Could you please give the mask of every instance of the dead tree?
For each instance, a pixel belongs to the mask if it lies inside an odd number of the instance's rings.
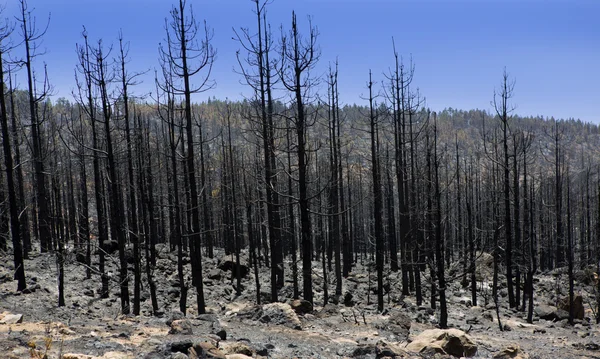
[[[212,88],[214,84],[210,79],[212,67],[217,52],[211,45],[211,32],[206,24],[202,25],[195,17],[191,7],[187,5],[185,0],[179,0],[178,5],[172,8],[170,14],[170,20],[166,20],[165,29],[167,38],[166,43],[160,47],[161,62],[171,67],[175,78],[183,81],[183,85],[173,82],[170,86],[174,93],[184,97],[184,108],[185,128],[187,144],[186,165],[186,175],[189,187],[191,220],[189,224],[191,232],[190,240],[192,273],[192,280],[197,292],[197,305],[199,314],[205,314],[205,304],[203,284],[200,218],[195,162],[195,152],[191,98],[192,94],[204,92]],[[199,78],[197,85],[192,85],[192,79]]]
[[[259,134],[262,139],[262,145],[264,165],[264,181],[266,206],[267,228],[272,262],[271,269],[271,302],[277,302],[277,288],[283,286],[284,280],[283,257],[283,246],[281,232],[280,200],[278,192],[277,163],[275,147],[274,104],[272,92],[272,87],[276,80],[273,75],[276,71],[273,50],[273,42],[271,38],[270,27],[267,21],[266,8],[270,1],[253,0],[255,7],[255,12],[257,23],[257,30],[256,34],[251,34],[249,29],[243,28],[238,31],[234,30],[235,35],[234,39],[239,42],[247,54],[244,58],[240,56],[240,51],[237,52],[239,67],[244,82],[252,88],[257,105]]]
[[[4,59],[10,47],[7,43],[12,30],[11,26],[6,20],[0,27],[0,117],[2,132],[2,138],[4,154],[5,169],[7,180],[7,188],[9,204],[10,220],[10,229],[13,247],[13,257],[15,272],[14,276],[17,281],[17,290],[22,291],[26,289],[26,284],[20,226],[19,219],[19,211],[17,201],[14,179],[14,170],[11,143],[11,135],[8,125],[8,112],[6,104],[5,88]]]
[[[310,72],[315,66],[320,56],[320,52],[316,43],[318,32],[309,20],[309,35],[306,39],[301,36],[297,26],[296,15],[292,12],[292,27],[288,35],[282,33],[281,46],[281,62],[278,71],[284,87],[290,92],[293,99],[293,108],[295,109],[294,124],[297,139],[296,148],[298,164],[298,200],[300,213],[303,268],[303,289],[304,299],[312,303],[313,299],[312,276],[312,256],[313,250],[308,188],[307,130],[311,124],[307,111],[306,105],[315,81]]]
[[[46,252],[52,249],[51,219],[48,201],[49,199],[44,163],[44,155],[42,152],[42,142],[41,121],[38,114],[38,104],[46,98],[50,90],[46,77],[43,82],[39,93],[36,84],[36,80],[34,74],[33,62],[36,57],[42,54],[38,52],[38,43],[45,34],[47,27],[40,31],[32,18],[32,14],[28,9],[26,0],[19,0],[21,13],[19,19],[22,37],[25,48],[25,56],[23,60],[27,73],[27,81],[31,135],[31,144],[35,177],[35,186],[38,211],[37,212],[39,238],[42,252]]]

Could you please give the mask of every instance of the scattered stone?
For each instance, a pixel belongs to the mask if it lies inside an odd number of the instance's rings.
[[[294,311],[297,314],[301,315],[309,313],[313,311],[313,305],[311,302],[301,299],[296,299],[291,302],[291,307]]]
[[[512,344],[506,348],[494,354],[493,359],[529,359],[529,355],[525,353],[521,350],[520,346],[516,344]]]
[[[411,351],[419,353],[426,351],[433,350],[433,352],[441,354],[448,354],[457,357],[469,357],[474,356],[477,352],[477,346],[465,332],[457,329],[429,329],[431,330],[426,330],[417,336],[406,348]]]
[[[193,330],[191,322],[187,319],[181,319],[179,320],[175,320],[171,323],[170,327],[169,334],[176,334],[191,335],[193,334]]]

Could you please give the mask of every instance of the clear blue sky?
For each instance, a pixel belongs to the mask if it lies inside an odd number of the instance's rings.
[[[379,81],[393,64],[392,35],[396,41],[398,52],[407,60],[411,55],[416,67],[415,84],[426,97],[428,106],[437,111],[449,107],[466,110],[476,108],[489,110],[494,88],[499,85],[504,65],[516,81],[514,102],[520,115],[538,115],[580,119],[600,124],[600,0],[305,0],[301,1],[275,0],[269,10],[270,21],[276,35],[281,24],[289,28],[292,9],[296,10],[302,31],[306,31],[306,16],[311,15],[320,33],[319,42],[321,49],[320,72],[324,73],[330,61],[340,61],[340,89],[343,102],[364,104],[359,95],[364,94],[369,68]],[[129,67],[133,71],[152,70],[158,67],[158,43],[164,40],[164,20],[175,0],[29,0],[30,9],[34,9],[40,27],[51,12],[50,26],[41,46],[48,51],[43,57],[58,96],[71,97],[70,92],[74,88],[75,44],[81,41],[82,26],[86,26],[91,39],[103,38],[105,43],[116,42],[119,28],[130,43],[132,60]],[[214,30],[214,45],[219,51],[213,74],[218,87],[204,96],[236,99],[249,90],[238,83],[240,78],[233,70],[236,65],[235,52],[239,47],[232,39],[233,27],[255,27],[251,0],[189,0],[198,19],[205,19]],[[17,0],[9,0],[3,16],[17,14]],[[140,93],[154,86],[150,76],[136,91]]]

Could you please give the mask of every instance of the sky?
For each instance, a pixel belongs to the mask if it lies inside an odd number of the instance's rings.
[[[492,110],[493,91],[500,86],[504,67],[515,82],[513,102],[519,115],[578,119],[600,125],[600,0],[273,0],[267,9],[275,38],[280,34],[280,26],[289,30],[292,10],[296,12],[301,33],[308,33],[308,15],[319,31],[318,44],[322,53],[314,75],[325,75],[328,65],[337,59],[339,63],[339,90],[342,104],[368,104],[364,99],[369,69],[379,86],[394,63],[392,37],[397,51],[407,64],[411,58],[415,68],[413,84],[426,99],[426,105],[437,112],[445,108]],[[28,0],[29,10],[33,11],[38,28],[43,28],[50,17],[48,28],[39,47],[46,52],[35,61],[39,72],[46,63],[56,97],[72,98],[71,93],[75,87],[76,44],[82,42],[81,33],[84,25],[92,41],[102,39],[105,44],[117,44],[119,30],[130,45],[130,71],[148,71],[141,84],[132,90],[140,95],[154,89],[153,74],[158,67],[158,45],[165,40],[165,20],[176,0]],[[205,20],[215,33],[212,42],[218,53],[212,74],[217,86],[201,96],[241,100],[250,90],[240,83],[235,53],[241,47],[232,38],[234,28],[246,27],[255,30],[252,0],[188,0],[198,20]],[[2,17],[14,18],[18,13],[18,0],[7,0]],[[21,87],[26,83],[22,73],[18,80]]]

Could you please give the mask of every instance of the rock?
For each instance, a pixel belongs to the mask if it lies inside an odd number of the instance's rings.
[[[466,319],[466,323],[471,325],[475,325],[480,324],[480,320],[476,317],[474,316]]]
[[[107,352],[102,356],[97,359],[131,359],[131,355],[126,353],[120,352],[110,351],[108,352]]]
[[[91,359],[92,357],[92,356],[84,354],[74,353],[65,353],[67,354],[63,354],[62,358],[65,359]]]
[[[173,321],[176,320],[180,320],[185,318],[185,315],[180,311],[174,311],[170,313],[169,318],[166,323],[166,324],[170,326]]]
[[[111,254],[115,253],[118,249],[118,242],[114,240],[110,240],[104,242],[103,248],[106,253]]]
[[[235,342],[223,348],[223,352],[226,354],[240,354],[251,357],[255,354],[255,351],[246,344],[241,342]]]
[[[559,321],[564,319],[568,319],[569,313],[564,310],[551,306],[543,304],[540,304],[535,307],[534,311],[537,316],[541,319],[552,321]]]
[[[381,323],[375,324],[375,327],[379,329],[384,330],[391,332],[395,335],[403,339],[408,338],[409,333],[411,325],[411,317],[402,312],[398,310],[394,309],[390,313],[388,318]]]
[[[185,340],[181,341],[178,341],[170,343],[170,348],[171,352],[178,352],[185,353],[193,346],[193,342],[190,340]]]
[[[161,353],[159,352],[154,351],[154,352],[147,353],[143,358],[146,359],[166,359],[167,357]]]
[[[6,313],[0,321],[0,324],[13,324],[22,323],[23,319],[23,315],[21,314],[12,314]]]
[[[277,325],[283,325],[295,329],[301,330],[301,323],[296,314],[292,309],[290,305],[285,303],[271,303],[262,306],[259,321],[265,323]]]
[[[573,299],[574,318],[582,320],[585,315],[585,310],[582,297],[580,294],[576,294]],[[562,299],[559,303],[558,308],[567,312],[568,314],[570,308],[569,301],[569,297],[567,297]]]
[[[600,350],[600,345],[596,343],[592,342],[589,342],[584,345],[585,350],[592,351],[596,351]]]
[[[170,359],[189,359],[188,355],[185,354],[180,352],[178,352],[171,355]]]
[[[431,329],[424,331],[415,338],[411,343],[407,345],[406,349],[415,352],[420,353],[431,350],[436,353],[444,354],[448,354],[456,357],[460,357],[464,356],[469,357],[474,356],[477,352],[477,347],[470,337],[463,331],[456,329]]]
[[[345,357],[358,358],[362,359],[373,358],[404,358],[408,356],[408,353],[396,346],[382,341],[380,341],[375,344],[370,343],[368,344],[360,344],[356,347],[338,351],[338,355]]]
[[[86,253],[82,251],[78,251],[75,253],[76,261],[77,262],[83,264],[87,264]]]
[[[352,307],[356,304],[355,303],[353,299],[353,296],[351,292],[346,292],[344,296],[343,302],[346,307]]]
[[[221,280],[222,276],[222,274],[221,270],[217,269],[210,270],[207,276],[209,279],[216,280]]]
[[[301,299],[296,299],[291,302],[290,306],[296,313],[301,315],[309,313],[313,311],[313,305],[311,302]]]
[[[212,334],[214,334],[220,338],[220,340],[226,340],[227,338],[227,333],[225,329],[223,329],[217,322],[217,326],[213,324],[212,330]]]
[[[169,334],[175,334],[192,335],[193,331],[191,322],[187,319],[182,319],[178,320],[174,320],[171,324],[170,327]]]
[[[217,322],[218,320],[218,316],[215,314],[209,313],[205,313],[207,314],[200,314],[195,318],[201,321],[212,322]]]
[[[231,275],[232,277],[236,277],[237,276],[238,266],[237,266],[235,261],[231,260],[223,260],[219,263],[218,267],[220,270],[227,271],[231,271]],[[241,276],[241,277],[245,277],[249,274],[250,270],[249,267],[241,263],[240,262],[239,268]]]
[[[82,294],[89,297],[94,297],[94,290],[92,289],[87,289],[83,291]]]
[[[195,342],[189,350],[189,359],[198,359],[202,358],[203,359],[207,358],[226,359],[226,357],[223,352],[211,343],[205,342]]]
[[[408,356],[407,352],[396,346],[389,343],[383,341],[379,341],[376,345],[376,358],[384,358],[388,357],[393,358],[399,357],[403,358]]]
[[[315,314],[316,317],[321,318],[325,318],[339,315],[339,309],[336,305],[329,303],[328,303],[319,311]]]
[[[494,354],[493,359],[529,359],[529,355],[528,355],[522,351],[518,344],[512,344],[506,348]]]
[[[226,358],[229,359],[253,359],[251,358],[253,357],[242,354],[229,354],[231,355],[226,355]]]

